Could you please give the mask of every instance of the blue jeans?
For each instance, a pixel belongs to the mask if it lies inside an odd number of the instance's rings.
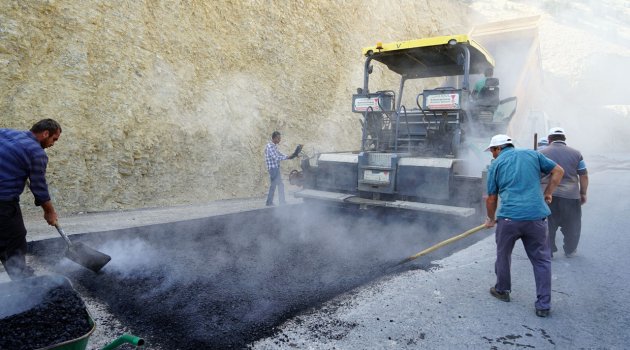
[[[269,168],[270,182],[270,186],[267,198],[266,205],[272,205],[273,203],[274,194],[276,187],[278,188],[279,202],[281,205],[286,203],[285,202],[284,186],[283,184],[279,168]]]
[[[497,250],[497,259],[495,265],[495,272],[497,277],[497,281],[495,287],[498,292],[511,291],[511,256],[516,240],[521,239],[528,257],[532,264],[535,278],[537,298],[535,305],[536,309],[550,309],[551,295],[551,254],[548,237],[548,229],[546,219],[527,221],[515,221],[501,217],[497,222],[496,238]]]

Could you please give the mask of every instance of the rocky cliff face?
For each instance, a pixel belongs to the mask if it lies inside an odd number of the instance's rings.
[[[352,149],[358,148],[360,133],[358,117],[350,112],[351,94],[362,82],[363,60],[360,49],[380,41],[393,41],[466,31],[466,5],[456,0],[434,1],[354,0],[344,1],[230,1],[14,1],[0,1],[0,127],[27,129],[37,120],[48,117],[58,120],[64,129],[61,140],[49,151],[49,186],[59,211],[95,211],[206,202],[211,200],[262,195],[266,190],[267,176],[261,152],[273,129],[283,132],[282,150],[288,153],[298,143],[304,143],[307,152]],[[287,161],[282,172],[298,167],[297,161]],[[24,194],[23,204],[33,203],[30,194]]]

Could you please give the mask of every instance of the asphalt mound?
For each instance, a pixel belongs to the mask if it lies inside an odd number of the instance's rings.
[[[37,349],[77,339],[89,333],[92,328],[84,302],[64,277],[56,276],[43,276],[0,284],[0,349],[15,350]]]

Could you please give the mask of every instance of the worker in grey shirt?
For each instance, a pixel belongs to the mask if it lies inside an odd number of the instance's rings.
[[[564,237],[564,252],[567,257],[572,257],[576,254],[581,232],[581,207],[587,200],[588,176],[587,169],[581,153],[577,150],[566,145],[566,137],[564,129],[557,127],[549,129],[548,138],[549,145],[539,152],[559,164],[565,171],[563,178],[553,194],[553,199],[550,205],[551,214],[548,219],[550,245],[552,250],[552,254],[558,250],[555,241],[556,231],[560,227]],[[543,177],[542,182],[543,187],[548,181],[548,177]]]

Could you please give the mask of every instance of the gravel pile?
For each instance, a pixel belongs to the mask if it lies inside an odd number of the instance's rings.
[[[57,276],[41,276],[24,280],[0,284],[0,349],[14,350],[25,349],[37,349],[76,339],[89,333],[92,328],[86,308],[80,297],[65,278]]]

